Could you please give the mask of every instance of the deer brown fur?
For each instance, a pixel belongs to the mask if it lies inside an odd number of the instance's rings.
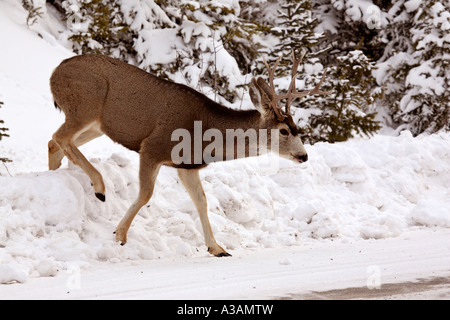
[[[250,96],[257,110],[241,111],[229,109],[211,100],[202,94],[186,86],[161,79],[134,66],[106,56],[93,54],[78,56],[65,60],[56,68],[51,77],[50,84],[55,103],[65,114],[65,122],[55,133],[49,143],[49,169],[54,170],[60,167],[62,158],[66,156],[71,161],[82,168],[91,180],[95,194],[100,200],[105,201],[105,187],[102,176],[77,148],[104,133],[114,141],[140,154],[140,167],[139,172],[140,190],[136,200],[116,228],[116,239],[122,244],[126,243],[128,230],[136,214],[151,198],[156,178],[162,165],[172,166],[178,169],[179,177],[195,204],[200,216],[207,246],[210,253],[217,256],[230,255],[216,243],[208,220],[206,199],[201,183],[198,170],[208,164],[204,162],[200,163],[176,164],[171,158],[171,151],[178,142],[170,140],[173,131],[181,128],[193,133],[195,121],[201,121],[203,130],[213,128],[225,133],[227,129],[269,129],[279,129],[279,154],[294,161],[302,162],[307,160],[307,156],[290,115],[285,115],[285,119],[279,119],[274,111],[273,94],[262,78],[253,79],[250,88]],[[203,142],[202,149],[208,144]]]

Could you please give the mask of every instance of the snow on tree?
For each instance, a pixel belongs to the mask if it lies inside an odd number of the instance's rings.
[[[381,89],[374,88],[375,80],[372,75],[374,64],[359,50],[342,51],[332,59],[327,59],[331,45],[323,33],[317,33],[319,21],[312,13],[312,2],[308,0],[282,1],[272,33],[280,40],[269,56],[272,62],[282,54],[284,58],[278,69],[278,76],[283,76],[287,78],[278,80],[279,90],[286,90],[288,85],[292,66],[291,53],[296,52],[310,51],[305,57],[299,70],[301,91],[312,88],[319,82],[324,71],[322,60],[329,69],[325,83],[322,87],[328,90],[332,90],[332,94],[328,96],[308,96],[292,104],[293,107],[297,107],[294,118],[298,123],[304,142],[313,143],[320,141],[327,141],[332,142],[343,141],[360,134],[370,135],[380,129],[379,123],[375,120],[374,103],[381,95]]]
[[[235,100],[238,96],[242,96],[240,86],[244,85],[244,78],[235,59],[225,47],[224,38],[237,23],[237,18],[240,8],[237,1],[200,1],[196,2],[188,1],[180,3],[179,1],[164,1],[160,7],[169,14],[176,27],[169,35],[173,38],[167,45],[167,51],[171,51],[173,56],[171,64],[172,74],[171,78],[178,82],[187,84],[216,99],[223,97],[229,101]],[[162,53],[156,49],[155,56]],[[228,41],[232,41],[232,37],[228,37]]]
[[[394,18],[391,27],[384,31],[385,37],[391,39],[388,44],[377,75],[378,82],[387,85],[386,97],[383,102],[393,126],[398,126],[397,130],[408,129],[415,135],[425,132],[432,133],[442,129],[450,130],[449,118],[450,114],[450,3],[446,1],[427,1],[412,0],[408,1],[399,1],[391,11]]]
[[[309,51],[322,41],[325,36],[321,33],[316,33],[314,29],[317,24],[317,18],[312,16],[312,3],[308,0],[296,0],[292,1],[282,1],[278,13],[278,18],[275,22],[275,26],[272,30],[272,34],[280,41],[273,49],[269,62],[275,61],[278,57],[275,55],[284,56],[277,71],[278,73],[286,75],[290,69],[292,62],[290,58],[292,51],[298,55],[304,51],[309,49]],[[304,62],[312,63],[312,57],[318,54],[310,54],[304,57]],[[313,63],[318,63],[316,58]]]
[[[40,6],[32,0],[22,0],[22,7],[26,10],[28,11],[28,15],[26,19],[26,22],[29,27],[36,23],[38,20],[38,18],[41,18],[43,14],[42,7],[43,6]]]
[[[48,18],[46,1],[64,16],[65,31],[51,33],[62,43],[70,45],[76,53],[98,52],[119,58],[164,78],[188,85],[222,103],[239,103],[251,78],[264,73],[263,55],[272,64],[280,55],[284,57],[277,70],[275,85],[280,92],[286,91],[290,82],[291,54],[293,50],[298,58],[305,49],[307,53],[299,70],[298,91],[312,88],[320,80],[325,66],[329,69],[323,88],[335,90],[330,96],[309,96],[293,103],[294,117],[306,142],[325,141],[341,141],[360,134],[370,135],[378,130],[379,124],[375,119],[376,111],[388,126],[411,130],[414,134],[449,129],[449,23],[450,3],[444,1],[400,0],[394,2],[386,0],[281,0],[202,0],[198,1],[182,0],[22,0],[22,5],[28,12],[27,21],[31,29],[39,33],[43,29],[39,21]]]
[[[378,37],[379,31],[388,25],[388,15],[385,11],[392,5],[391,1],[383,0],[319,0],[314,2],[313,12],[318,17],[319,23],[316,29],[319,32],[324,32],[327,40],[324,45],[332,48],[328,51],[327,58],[327,62],[356,49],[360,50],[367,56],[376,61],[383,54],[384,45]]]
[[[133,53],[133,34],[129,32],[129,28],[124,20],[124,16],[121,10],[120,0],[67,0],[62,4],[66,11],[67,26],[72,34],[67,38],[73,42],[73,51],[79,54],[86,53],[101,53],[119,58],[126,59]]]
[[[369,136],[378,131],[381,127],[379,122],[375,120],[375,103],[383,95],[383,89],[374,90],[372,85],[375,79],[372,75],[372,71],[375,67],[375,63],[370,61],[360,50],[354,50],[343,56],[337,58],[338,64],[332,67],[328,77],[331,83],[329,87],[324,86],[324,89],[331,89],[332,93],[328,96],[323,98],[323,102],[318,104],[317,109],[312,112],[308,125],[305,129],[307,133],[307,139],[311,142],[319,141],[338,142],[347,140],[357,135],[364,135]]]

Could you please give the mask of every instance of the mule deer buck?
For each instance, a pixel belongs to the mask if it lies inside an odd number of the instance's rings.
[[[177,143],[170,138],[173,131],[182,128],[193,134],[194,122],[201,121],[203,130],[214,128],[224,133],[229,129],[255,129],[257,133],[263,130],[270,131],[267,140],[278,138],[278,155],[300,163],[307,161],[308,157],[290,113],[290,105],[294,99],[311,94],[329,94],[320,90],[325,74],[315,88],[309,91],[297,92],[295,85],[295,79],[301,58],[294,61],[291,83],[287,93],[280,95],[276,93],[273,81],[275,69],[280,61],[281,56],[272,68],[264,61],[269,72],[269,85],[260,77],[251,80],[250,89],[250,98],[257,110],[238,111],[230,109],[215,102],[187,86],[166,81],[119,60],[100,55],[90,54],[73,57],[63,61],[54,71],[50,80],[51,91],[53,95],[55,106],[65,113],[65,122],[53,135],[48,144],[49,150],[49,170],[55,170],[60,167],[64,155],[83,170],[91,180],[96,197],[105,202],[105,187],[102,176],[77,148],[104,133],[116,142],[139,153],[140,157],[139,179],[140,189],[138,196],[116,228],[115,235],[117,241],[124,245],[127,240],[127,233],[134,218],[138,212],[151,198],[156,178],[162,165],[177,168],[179,177],[194,203],[199,214],[208,251],[215,256],[230,256],[227,252],[217,244],[212,232],[207,214],[207,203],[199,175],[199,170],[209,164],[204,161],[197,163],[190,161],[174,162],[171,156],[171,151]],[[239,155],[235,150],[233,158],[248,156],[248,152]],[[286,99],[285,111],[279,104],[281,99]],[[246,142],[245,148],[255,147],[255,142]],[[257,145],[258,154],[263,153],[264,147]],[[202,151],[207,145],[202,141]]]

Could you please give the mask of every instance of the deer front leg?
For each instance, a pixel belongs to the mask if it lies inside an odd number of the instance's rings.
[[[217,257],[232,256],[217,244],[213,234],[207,214],[207,202],[206,198],[201,182],[199,175],[199,170],[193,169],[178,169],[179,177],[188,192],[196,207],[199,214],[204,234],[206,246],[208,247],[208,252],[212,254]]]
[[[95,195],[100,201],[105,201],[105,187],[102,176],[77,148],[74,142],[76,136],[78,136],[90,128],[92,124],[88,124],[88,125],[76,122],[66,121],[55,133],[49,143],[49,168],[52,170],[56,170],[61,164],[61,160],[64,155],[73,163],[81,168],[91,180],[94,188]]]
[[[150,199],[152,195],[154,189],[154,185],[161,165],[153,163],[147,159],[144,159],[149,156],[143,152],[141,152],[140,166],[139,175],[140,185],[140,189],[138,197],[128,210],[118,225],[115,232],[116,240],[123,246],[127,241],[127,233],[133,220],[139,211]]]

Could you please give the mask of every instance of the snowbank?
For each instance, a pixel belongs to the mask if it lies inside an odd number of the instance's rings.
[[[107,138],[100,138],[82,147],[82,151],[103,175],[107,190],[105,203],[96,200],[88,177],[79,168],[64,161],[61,169],[54,172],[47,171],[47,143],[52,134],[63,121],[63,115],[54,110],[47,82],[52,70],[71,53],[59,45],[48,31],[43,40],[24,26],[24,12],[15,1],[0,2],[0,31],[0,43],[9,43],[8,50],[0,50],[0,100],[5,103],[0,112],[0,117],[10,129],[10,136],[0,142],[0,155],[14,160],[6,168],[0,164],[0,283],[24,282],[31,276],[45,277],[76,268],[88,268],[102,260],[110,263],[179,257],[207,256],[198,215],[187,193],[178,181],[175,169],[163,168],[160,172],[153,197],[136,218],[129,233],[127,244],[123,247],[114,242],[113,231],[127,209],[134,200],[138,189],[138,155],[111,143]],[[232,253],[253,248],[277,248],[302,245],[305,241],[325,241],[396,237],[412,229],[434,227],[450,228],[450,133],[413,137],[405,131],[400,137],[376,136],[371,139],[358,139],[334,145],[322,143],[306,147],[311,160],[301,165],[271,156],[214,164],[203,170],[201,174],[208,201],[210,219],[217,241]]]
[[[307,147],[311,160],[305,164],[299,165],[271,156],[214,164],[203,170],[202,177],[209,204],[209,215],[217,240],[231,252],[238,249],[282,247],[302,244],[302,240],[338,238],[343,240],[396,237],[406,231],[424,226],[450,227],[450,134],[439,134],[414,138],[407,132],[398,137],[377,136],[370,140],[362,139],[334,145],[323,143]],[[107,189],[105,204],[95,198],[89,180],[79,168],[72,165],[54,172],[31,173],[15,177],[0,176],[0,240],[1,282],[24,281],[30,276],[52,276],[71,267],[88,267],[96,261],[118,261],[206,255],[199,218],[188,195],[178,181],[175,169],[163,168],[158,178],[154,195],[149,204],[141,210],[130,231],[127,245],[122,247],[115,242],[112,234],[116,225],[135,197],[138,189],[137,165],[116,153],[105,161],[90,159],[103,175]]]

